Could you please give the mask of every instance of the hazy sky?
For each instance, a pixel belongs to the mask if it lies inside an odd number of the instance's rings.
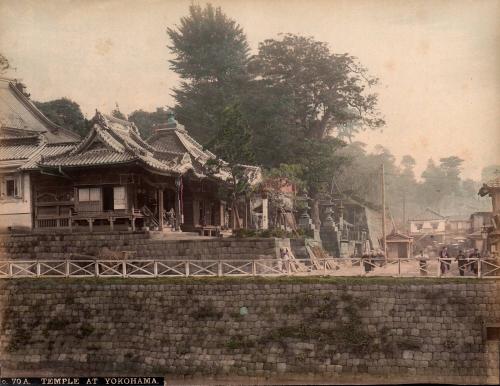
[[[429,157],[439,158],[455,154],[465,159],[464,176],[478,178],[482,167],[500,161],[500,0],[364,1],[360,0],[334,1],[309,0],[215,1],[211,4],[218,5],[244,28],[253,51],[263,39],[275,37],[282,32],[300,33],[328,42],[333,52],[354,54],[380,82],[375,89],[379,94],[379,105],[387,123],[383,131],[361,133],[356,139],[368,143],[370,148],[379,143],[388,148],[399,158],[405,154],[412,154],[418,160],[417,171],[421,172]],[[65,96],[79,103],[87,116],[91,117],[96,108],[108,113],[118,103],[122,112],[129,113],[136,109],[153,110],[158,106],[173,105],[170,89],[179,81],[168,65],[169,54],[166,28],[174,26],[187,11],[192,1],[146,0],[46,0],[42,1],[0,0],[0,51],[9,58],[16,70],[8,75],[22,79],[27,85],[33,99],[43,101]]]

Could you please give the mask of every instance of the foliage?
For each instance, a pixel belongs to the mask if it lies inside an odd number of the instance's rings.
[[[500,176],[500,164],[492,164],[494,165],[489,165],[483,168],[481,174],[481,181],[485,183],[496,177]]]
[[[248,131],[248,126],[242,115],[238,105],[231,105],[224,110],[220,120],[219,129],[216,135],[209,145],[221,159],[211,159],[206,164],[211,174],[217,174],[223,172],[228,172],[230,177],[228,182],[230,186],[230,190],[221,192],[226,198],[234,204],[239,197],[246,194],[250,189],[249,175],[244,165],[252,163],[253,157],[253,153],[250,144],[250,135]]]
[[[45,102],[38,102],[34,101],[35,106],[51,121],[60,126],[76,132],[81,136],[85,136],[89,129],[90,125],[89,121],[85,119],[79,105],[75,102],[67,98],[62,98]]]
[[[334,132],[338,138],[352,138],[353,134],[368,127],[374,128],[379,127],[384,123],[376,111],[377,95],[364,92],[366,88],[375,84],[377,79],[368,77],[366,70],[358,63],[356,58],[347,54],[333,54],[326,43],[317,41],[312,38],[291,34],[283,34],[281,40],[268,39],[259,44],[259,53],[252,58],[249,67],[251,72],[269,86],[278,88],[281,94],[291,100],[293,116],[287,121],[294,122],[303,130],[305,137],[321,139]]]
[[[460,175],[462,160],[455,156],[442,158],[438,164],[429,158],[427,167],[421,175],[422,179],[418,181],[414,171],[415,159],[409,155],[403,156],[399,165],[391,153],[386,149],[380,146],[376,147],[374,152],[367,152],[365,143],[353,142],[340,150],[338,155],[345,157],[346,161],[335,177],[335,193],[341,196],[350,196],[366,203],[381,204],[381,165],[384,164],[385,171],[386,201],[388,205],[388,217],[393,218],[396,226],[400,229],[404,229],[405,221],[429,207],[445,215],[471,214],[470,212],[485,210],[488,203],[477,199],[478,184],[470,179],[462,179]]]
[[[6,72],[11,66],[9,60],[4,55],[0,53],[0,74],[2,74]]]
[[[249,49],[245,34],[239,25],[224,14],[220,7],[215,8],[211,4],[207,4],[204,9],[197,5],[189,6],[189,16],[181,18],[180,24],[174,28],[168,28],[167,33],[171,41],[170,49],[175,58],[170,61],[171,67],[183,80],[180,87],[174,90],[174,96],[177,103],[174,109],[176,116],[180,123],[184,124],[197,139],[206,143],[217,131],[220,118],[224,110],[229,104],[237,101],[240,88],[247,78],[246,67]]]
[[[128,120],[131,122],[135,123],[140,133],[143,138],[147,138],[152,135],[153,130],[153,126],[166,123],[168,118],[168,112],[163,107],[159,107],[153,112],[148,112],[141,110],[136,110],[130,114],[129,113]]]
[[[121,112],[119,107],[117,103],[115,109],[111,111],[111,116],[112,116],[119,119],[126,120],[128,120],[127,119],[126,115]]]

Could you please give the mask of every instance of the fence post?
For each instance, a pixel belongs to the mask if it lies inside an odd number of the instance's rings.
[[[398,277],[402,276],[401,275],[401,260],[398,256]]]
[[[438,269],[438,276],[440,279],[441,275],[441,260],[442,259],[438,258],[437,271]]]
[[[124,261],[123,260],[121,264],[122,268],[122,277],[125,277],[123,278],[127,277],[126,262]]]
[[[189,261],[186,261],[185,264],[185,273],[186,277],[189,277]]]
[[[478,278],[481,278],[482,276],[482,263],[480,258],[477,259],[478,268],[477,272],[478,276]]]
[[[65,261],[65,277],[69,277],[70,275],[70,268],[69,261],[67,258]]]
[[[41,271],[40,263],[37,259],[36,264],[36,276],[39,277],[40,277]]]
[[[98,261],[95,261],[95,276],[98,277],[99,277],[99,265]]]
[[[219,260],[217,263],[217,274],[219,277],[222,276],[222,261]]]
[[[153,261],[153,271],[155,279],[157,276],[158,278],[158,263],[155,259],[155,261]]]
[[[252,260],[252,276],[255,276],[256,274],[256,264],[255,260]]]

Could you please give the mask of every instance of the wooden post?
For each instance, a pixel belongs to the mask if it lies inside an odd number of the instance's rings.
[[[163,230],[163,214],[164,210],[163,201],[163,189],[158,189],[158,218],[159,230]]]
[[[382,163],[381,169],[382,201],[382,224],[383,242],[384,258],[387,259],[387,255],[386,236],[386,227],[385,196],[385,179],[384,164]]]
[[[180,225],[183,221],[182,216],[181,210],[182,212],[181,203],[181,187],[182,183],[181,178],[183,177],[176,177],[175,183],[176,189],[175,210],[175,230],[178,231],[180,230]]]

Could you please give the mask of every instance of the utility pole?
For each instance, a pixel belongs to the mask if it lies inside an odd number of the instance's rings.
[[[403,191],[403,229],[405,233],[407,233],[406,216],[406,186],[405,189]]]
[[[386,216],[385,209],[386,211],[385,198],[385,186],[384,165],[382,162],[381,169],[381,177],[382,199],[382,218],[383,246],[384,256],[386,260],[387,258],[387,254],[386,235]]]

